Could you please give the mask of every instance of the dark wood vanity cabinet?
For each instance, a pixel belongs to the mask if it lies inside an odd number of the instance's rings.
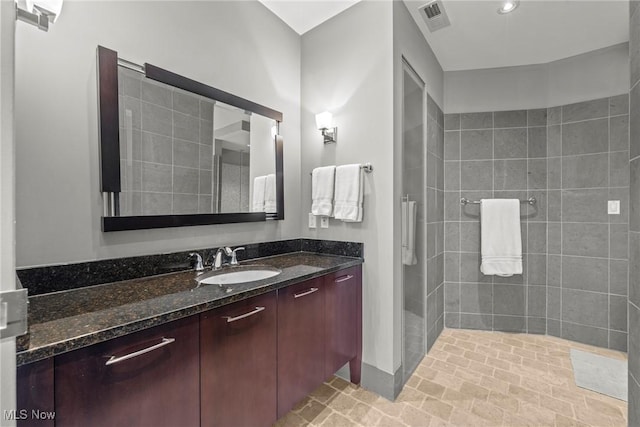
[[[325,331],[325,288],[322,276],[278,290],[278,412],[278,417],[285,415],[296,404],[322,383],[325,379],[324,366]]]
[[[200,421],[199,356],[199,316],[193,316],[55,357],[55,391],[56,427],[77,426],[81,427],[116,426],[198,426]]]
[[[33,426],[46,427],[53,427],[55,424],[54,413],[55,409],[54,404],[54,362],[53,358],[49,358],[19,367],[17,370],[17,408],[14,419],[16,419],[18,427],[29,427]]]
[[[360,384],[362,337],[361,333],[362,307],[361,266],[357,266],[324,276],[326,314],[325,379],[329,378],[339,369],[349,362],[350,369],[351,383]]]
[[[201,314],[200,344],[201,352],[201,426],[250,426],[254,427],[271,426],[276,420],[276,368],[276,326],[277,316],[276,291],[238,302]]]
[[[23,366],[18,368],[18,409],[55,411],[55,427],[78,426],[240,426],[255,427],[271,425],[348,362],[353,383],[360,383],[362,302],[362,266],[355,266],[217,308],[209,311]],[[19,420],[19,426],[54,425],[54,422],[32,424],[29,419]]]

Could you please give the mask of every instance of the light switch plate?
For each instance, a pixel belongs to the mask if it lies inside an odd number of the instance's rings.
[[[316,216],[311,213],[309,213],[308,220],[308,227],[311,228],[315,228],[317,227],[316,222]]]
[[[325,216],[322,216],[321,219],[321,228],[329,228],[329,217]]]
[[[618,200],[609,200],[608,203],[608,214],[612,215],[619,215],[620,213],[620,201]]]

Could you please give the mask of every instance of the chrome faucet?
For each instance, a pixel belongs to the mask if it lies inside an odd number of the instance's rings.
[[[203,261],[201,255],[198,253],[194,252],[189,254],[190,257],[196,257],[195,265],[194,267],[195,271],[202,271],[204,270]]]
[[[230,264],[231,265],[233,266],[238,265],[237,256],[237,251],[243,251],[246,249],[243,247],[237,247],[239,248],[235,248],[232,252],[232,258]]]
[[[230,256],[235,255],[233,251],[228,247],[222,247],[217,250],[215,255],[214,260],[212,267],[213,270],[218,270],[222,267],[223,263],[223,259],[222,257],[224,253],[226,256]]]

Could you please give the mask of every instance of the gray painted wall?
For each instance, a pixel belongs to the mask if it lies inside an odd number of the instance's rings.
[[[0,280],[0,291],[14,290],[16,285],[15,274],[15,232],[14,228],[15,188],[15,170],[14,111],[14,48],[15,10],[14,2],[9,0],[0,0],[0,213]],[[16,353],[15,338],[0,339],[0,414],[4,414],[6,410],[16,409]],[[10,427],[17,425],[15,420],[7,420],[3,415],[0,419],[0,425]]]
[[[18,25],[16,31],[16,57],[17,225],[17,266],[24,267],[165,252],[243,242],[256,242],[299,237],[301,224],[299,201],[300,195],[300,37],[267,9],[257,1],[237,2],[71,2],[65,3],[64,13],[47,34],[28,25]],[[284,221],[106,233],[100,231],[102,200],[99,188],[96,74],[96,48],[99,44],[118,51],[120,56],[138,63],[149,62],[281,111],[285,114],[281,132],[285,140],[284,161],[286,217]],[[149,9],[153,9],[153,19],[149,19]]]
[[[393,170],[393,122],[389,119],[393,114],[392,22],[390,2],[360,2],[306,33],[302,36],[301,73],[301,147],[302,214],[304,218],[301,237],[364,242],[366,262],[363,266],[363,361],[392,377],[400,365],[399,352],[399,323],[394,320],[400,314],[394,300],[394,234],[391,225],[394,217]],[[308,229],[306,220],[311,204],[311,172],[317,166],[372,162],[374,172],[365,176],[364,218],[360,224],[331,220],[329,229]],[[332,112],[335,124],[338,128],[338,140],[337,144],[323,145],[321,133],[315,127],[315,114],[326,110]]]
[[[445,115],[445,151],[446,227],[446,326],[548,334],[603,347],[626,351],[626,335],[628,192],[628,96],[624,95],[546,109]],[[459,206],[459,198],[510,197],[524,199],[532,196],[538,200],[536,207],[522,205],[522,226],[524,274],[505,278],[482,275],[479,270],[480,256],[479,205]],[[607,215],[607,200],[621,200],[621,215]]]
[[[629,370],[628,422],[630,426],[640,425],[640,10],[640,1],[630,1],[630,113],[629,117],[630,129],[630,209],[629,232],[629,312],[628,316],[629,326],[628,354],[629,358],[628,364]]]
[[[445,72],[445,98],[444,109],[446,113],[494,111],[543,108],[600,98],[628,91],[629,72],[628,67],[628,43],[623,43],[572,57],[544,64],[499,68]]]

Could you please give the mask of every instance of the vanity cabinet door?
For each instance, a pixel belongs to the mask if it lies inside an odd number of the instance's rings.
[[[350,363],[351,382],[358,384],[360,380],[360,373],[362,340],[361,333],[362,312],[361,303],[361,266],[356,266],[325,276],[326,298],[326,337],[325,360],[325,379],[329,378],[339,369],[348,362]]]
[[[249,427],[270,426],[276,421],[276,325],[277,318],[276,291],[251,298],[201,314],[201,415],[201,426],[245,426]]]
[[[91,427],[108,426],[198,426],[200,419],[199,372],[199,319],[196,315],[55,357],[55,389],[56,427],[74,426]]]
[[[324,378],[324,340],[325,332],[324,291],[323,278],[321,277],[283,288],[278,290],[278,417],[282,416],[323,382]]]
[[[18,367],[17,370],[17,409],[14,417],[12,418],[17,420],[17,427],[23,427],[37,426],[44,427],[52,427],[55,425],[54,398],[54,370],[53,359],[50,358]],[[3,413],[5,421],[8,417]]]

